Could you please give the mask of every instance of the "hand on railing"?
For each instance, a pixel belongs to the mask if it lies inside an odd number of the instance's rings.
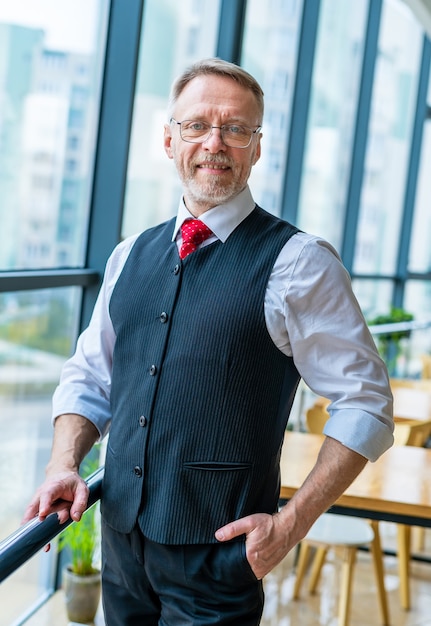
[[[56,513],[52,513],[42,521],[37,517],[30,520],[11,534],[7,538],[0,542],[0,583],[44,547],[73,521],[70,517],[66,522],[61,524]],[[87,507],[88,509],[99,500],[101,495],[101,486],[105,467],[101,467],[86,479],[87,484],[90,492]]]

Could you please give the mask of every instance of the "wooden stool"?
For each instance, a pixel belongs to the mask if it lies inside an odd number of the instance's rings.
[[[315,591],[326,555],[330,547],[343,547],[343,557],[339,606],[339,626],[348,626],[349,622],[351,591],[357,547],[369,544],[372,552],[379,602],[382,618],[382,622],[385,626],[389,626],[389,613],[384,582],[383,561],[377,523],[347,516],[324,513],[314,524],[305,538],[301,542],[293,595],[294,600],[299,597],[300,588],[305,574],[311,546],[317,546],[317,552],[310,575],[309,588],[310,594]],[[373,526],[378,531],[374,531]]]

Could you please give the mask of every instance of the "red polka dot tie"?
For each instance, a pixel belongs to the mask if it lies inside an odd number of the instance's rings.
[[[211,230],[200,220],[196,219],[189,219],[184,221],[181,227],[182,239],[182,244],[179,253],[181,259],[184,259],[186,256],[195,251],[200,244],[213,234]]]

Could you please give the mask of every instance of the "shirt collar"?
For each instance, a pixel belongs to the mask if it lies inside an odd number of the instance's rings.
[[[247,187],[231,200],[225,203],[212,208],[201,215],[199,219],[207,225],[216,236],[220,240],[224,243],[237,226],[251,213],[255,206],[249,187]],[[175,241],[181,226],[185,219],[194,218],[188,210],[185,205],[182,197],[179,204],[177,216],[171,241]]]

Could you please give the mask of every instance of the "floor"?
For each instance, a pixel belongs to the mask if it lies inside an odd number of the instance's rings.
[[[265,580],[266,605],[261,626],[337,626],[337,590],[339,586],[339,564],[337,555],[330,553],[324,567],[318,592],[313,596],[308,595],[305,582],[300,601],[291,600],[294,580],[294,554],[289,555]],[[391,626],[431,626],[431,564],[413,561],[411,568],[411,589],[412,609],[406,612],[400,608],[398,592],[398,578],[396,557],[385,556],[385,581],[390,609]],[[353,589],[350,626],[377,626],[381,624],[376,593],[374,586],[374,577],[369,553],[360,551],[358,555]],[[27,622],[27,626],[72,626],[66,619],[61,591],[48,604]],[[382,524],[384,545],[388,548],[393,547],[395,532],[393,525]],[[431,554],[431,534],[427,534],[426,555]],[[103,616],[99,613],[94,626],[104,626]]]
[[[330,554],[323,570],[318,592],[314,595],[309,595],[307,589],[307,580],[304,582],[300,600],[292,600],[292,593],[295,576],[292,561],[288,558],[265,580],[266,602],[262,626],[337,626],[338,622],[337,618],[339,578],[339,562],[336,554]],[[391,626],[431,626],[431,564],[413,563],[411,569],[411,590],[412,608],[407,613],[399,606],[397,562],[395,557],[385,557],[385,584],[388,598]],[[381,622],[377,597],[374,585],[374,576],[369,553],[359,551],[358,555],[353,586],[350,626],[380,626]]]

